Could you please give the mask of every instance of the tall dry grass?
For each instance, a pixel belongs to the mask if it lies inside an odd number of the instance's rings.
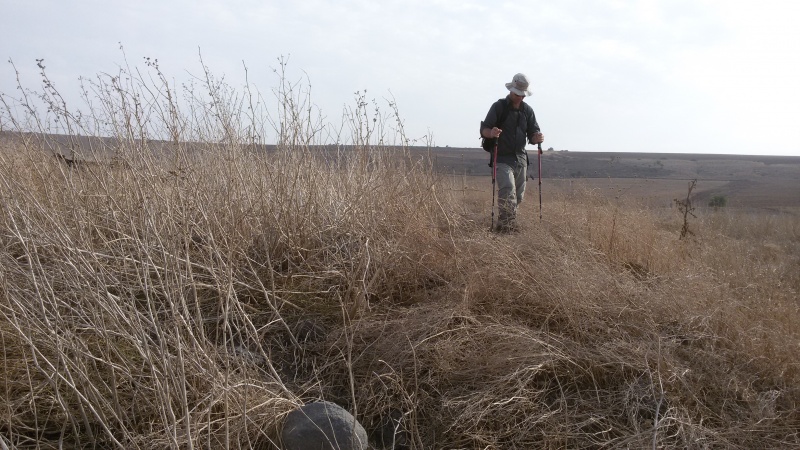
[[[307,91],[282,77],[274,93],[280,107],[272,111],[256,92],[238,93],[206,71],[201,86],[176,91],[153,64],[153,76],[99,77],[87,92],[96,108],[78,116],[59,106],[57,93],[44,92],[61,128],[47,129],[49,122],[28,100],[4,97],[3,121],[17,131],[67,131],[72,138],[55,145],[45,135],[12,133],[1,143],[0,304],[3,355],[0,448],[274,448],[283,415],[302,402],[323,398],[346,406],[371,432],[399,422],[396,448],[783,448],[800,446],[798,349],[800,225],[797,218],[708,211],[691,223],[695,236],[679,241],[680,219],[587,192],[545,199],[542,223],[530,201],[522,206],[523,232],[510,235],[488,234],[490,186],[469,193],[435,174],[428,162],[411,160],[396,109],[383,116],[360,94],[336,128],[324,123],[313,111]],[[71,168],[45,151],[53,147],[87,161]],[[271,132],[279,143],[273,152],[259,146]],[[113,137],[85,144],[79,133]],[[349,147],[316,146],[340,141]]]

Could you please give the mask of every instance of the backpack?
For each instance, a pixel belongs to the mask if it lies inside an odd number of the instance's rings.
[[[508,106],[508,100],[505,98],[499,100],[502,110],[499,120],[496,122],[495,126],[503,124],[507,118],[510,110]],[[497,142],[497,138],[484,138],[481,134],[481,146],[484,150],[488,152],[492,152],[495,147]],[[481,121],[481,128],[484,128],[484,123]]]

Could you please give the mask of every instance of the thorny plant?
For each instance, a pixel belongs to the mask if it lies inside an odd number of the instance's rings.
[[[695,208],[692,204],[691,194],[696,184],[697,180],[693,180],[689,182],[686,198],[681,200],[674,198],[674,202],[677,207],[679,212],[682,216],[682,224],[680,234],[680,239],[684,239],[689,235],[695,234],[689,229],[689,216],[696,218],[694,212]]]

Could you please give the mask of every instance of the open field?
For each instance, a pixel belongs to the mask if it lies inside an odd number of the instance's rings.
[[[667,208],[674,207],[674,199],[685,199],[691,180],[671,179],[602,178],[554,179],[543,178],[543,196],[565,195],[583,191],[591,191],[622,204],[656,208]],[[775,180],[769,183],[750,183],[746,181],[729,181],[699,180],[693,190],[691,198],[697,208],[706,208],[712,196],[724,195],[728,202],[726,208],[744,210],[754,209],[765,213],[800,214],[800,206],[798,196],[791,180]],[[491,188],[491,176],[451,177],[454,183],[467,185],[472,190],[489,192]],[[529,180],[527,188],[528,200],[538,202],[538,198],[531,197],[538,195],[538,180]]]
[[[667,207],[673,205],[673,199],[686,197],[688,182],[698,180],[692,196],[697,206],[706,206],[712,196],[724,196],[730,208],[756,208],[778,212],[790,212],[800,207],[800,157],[737,155],[623,153],[575,152],[547,151],[543,155],[543,175],[545,192],[563,194],[573,192],[577,189],[594,190],[612,198],[636,202],[646,206]],[[475,188],[491,184],[488,154],[481,149],[435,148],[412,147],[408,148],[386,147],[389,153],[408,153],[412,159],[432,161],[434,170],[442,175],[463,176],[475,179],[468,183]],[[20,144],[23,139],[32,139],[51,153],[109,164],[112,156],[108,149],[116,146],[114,138],[102,139],[59,135],[18,137],[8,132],[0,132],[0,142]],[[322,162],[337,158],[340,154],[355,150],[349,146],[318,145],[309,147],[310,152]],[[147,149],[169,160],[171,146],[169,142],[155,140],[147,142]],[[251,151],[271,154],[277,150],[274,145],[247,146]],[[530,150],[532,164],[529,169],[536,171],[536,150]],[[73,156],[73,147],[78,149]]]
[[[61,441],[71,447],[170,448],[205,445],[235,448],[276,448],[281,419],[298,404],[323,398],[346,406],[374,433],[387,416],[400,413],[403,448],[567,448],[668,447],[783,448],[800,446],[800,364],[799,360],[800,218],[734,208],[702,211],[690,223],[694,236],[679,240],[680,218],[673,209],[644,207],[627,192],[612,198],[599,187],[565,180],[545,197],[543,222],[537,221],[535,196],[522,205],[523,232],[513,235],[488,234],[491,187],[482,177],[446,177],[389,150],[356,151],[342,164],[320,165],[305,148],[291,148],[269,155],[211,146],[204,153],[173,163],[130,151],[125,164],[71,168],[36,148],[2,148],[0,159],[2,289],[0,293],[4,360],[0,404],[5,414],[0,440],[16,448],[56,448]]]
[[[548,154],[548,171],[606,170],[596,178],[547,178],[541,222],[534,183],[520,211],[523,230],[508,235],[488,232],[492,192],[488,177],[466,175],[467,167],[484,170],[485,153],[475,149],[459,171],[447,166],[469,156],[378,144],[384,140],[364,101],[347,120],[353,135],[347,152],[322,151],[302,100],[284,90],[280,143],[269,152],[251,143],[260,125],[240,102],[201,99],[190,107],[164,102],[180,93],[146,95],[171,88],[133,77],[126,88],[107,91],[108,114],[98,111],[89,125],[66,115],[74,128],[108,123],[114,139],[100,140],[95,159],[56,159],[51,146],[36,139],[0,139],[0,448],[231,449],[280,449],[283,419],[299,405],[323,399],[344,406],[368,430],[372,447],[393,449],[800,448],[800,221],[793,191],[771,196],[765,186],[791,187],[795,161],[735,158],[723,165],[713,158],[629,160],[594,155]],[[732,207],[699,209],[685,220],[671,205],[699,171],[698,195],[726,194]],[[627,176],[662,160],[648,177]],[[758,180],[746,176],[755,165],[768,172]],[[163,129],[173,133],[173,140],[149,139]],[[211,96],[219,85],[207,82]]]
[[[698,180],[694,192],[698,206],[706,205],[711,197],[717,195],[726,196],[729,207],[777,209],[800,207],[800,157],[736,155],[618,153],[569,152],[543,152],[543,178],[548,190],[563,193],[578,187],[598,190],[614,197],[620,196],[654,206],[668,206],[673,198],[685,197],[689,180]],[[430,154],[435,158],[437,170],[448,174],[489,177],[488,154],[480,149],[435,148]],[[530,150],[532,169],[536,170],[536,150]]]

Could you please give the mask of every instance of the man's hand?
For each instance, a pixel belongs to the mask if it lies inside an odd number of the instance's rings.
[[[491,138],[498,138],[502,131],[502,129],[495,127],[491,129],[487,128],[482,129],[482,133],[483,137],[488,139]]]
[[[535,133],[530,136],[530,143],[533,144],[539,144],[543,142],[544,141],[544,137],[542,133]]]

